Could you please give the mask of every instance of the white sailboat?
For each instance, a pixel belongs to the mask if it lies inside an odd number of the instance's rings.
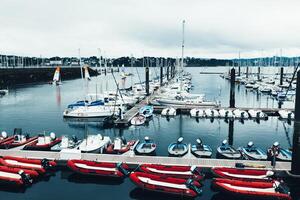
[[[60,67],[57,67],[54,74],[52,84],[55,85],[61,85],[62,84],[61,80],[60,71]]]
[[[91,79],[88,69],[88,68],[86,65],[84,68],[84,76],[86,80],[90,81]]]

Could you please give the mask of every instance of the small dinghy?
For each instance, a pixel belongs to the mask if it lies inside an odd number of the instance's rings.
[[[260,110],[258,110],[250,109],[248,112],[251,118],[256,119],[267,119],[268,117],[268,115]]]
[[[143,115],[139,115],[138,113],[138,115],[132,118],[131,120],[131,124],[136,126],[143,125],[146,121],[146,117]]]
[[[141,164],[139,168],[142,172],[154,174],[163,177],[171,177],[185,179],[191,179],[199,181],[204,179],[204,175],[200,172],[200,169],[195,166],[178,166],[150,164]]]
[[[253,199],[263,199],[292,200],[287,189],[283,184],[283,183],[276,181],[268,181],[270,182],[262,181],[249,181],[235,180],[227,179],[217,178],[213,180],[213,186],[217,189],[223,192],[239,197],[245,197]]]
[[[33,150],[44,151],[48,151],[52,149],[50,148],[56,145],[61,142],[61,138],[57,138],[55,134],[56,133],[51,132],[49,136],[44,135],[40,135],[37,140],[31,143],[26,145],[23,149],[26,150]]]
[[[203,109],[199,109],[195,108],[193,109],[191,109],[190,113],[191,117],[200,117],[198,118],[202,117],[205,117],[205,113]]]
[[[147,118],[152,117],[154,108],[152,107],[154,106],[148,105],[141,107],[139,111],[139,114],[142,115],[143,115]]]
[[[248,119],[249,117],[249,115],[246,111],[238,109],[235,109],[233,112],[235,118],[242,119]]]
[[[213,109],[207,109],[203,112],[205,112],[205,116],[211,118],[215,118],[219,117],[219,112],[217,110]]]
[[[8,167],[19,168],[23,169],[34,170],[38,172],[40,174],[44,174],[46,171],[51,169],[55,167],[56,166],[56,162],[45,159],[39,160],[41,159],[31,159],[16,157],[9,156],[5,156],[1,158],[0,159],[0,164]]]
[[[123,178],[128,175],[129,172],[127,171],[129,168],[126,164],[122,163],[114,163],[102,162],[98,162],[83,160],[68,160],[67,165],[72,171],[85,175],[89,175],[107,177],[119,178]]]
[[[228,144],[227,140],[225,140],[221,143],[223,144],[217,148],[217,156],[221,158],[232,159],[240,159],[241,157],[241,155],[239,151],[234,148],[230,145]]]
[[[267,152],[268,154],[268,159],[271,160],[273,159],[273,154],[274,156],[273,149],[275,152],[276,160],[281,161],[291,161],[292,159],[292,152],[288,149],[281,148],[279,143],[277,142],[275,142],[272,147],[269,148]]]
[[[213,174],[217,177],[230,179],[249,180],[247,181],[256,180],[262,181],[265,180],[271,180],[273,177],[275,172],[267,170],[246,169],[234,168],[220,167],[216,167],[211,169]]]
[[[75,135],[71,136],[73,137],[63,136],[62,135],[61,142],[57,144],[52,147],[51,146],[51,151],[60,151],[64,149],[72,149],[76,147],[81,141],[80,139],[79,141]]]
[[[294,114],[292,111],[285,110],[282,110],[278,111],[278,112],[280,119],[283,119],[294,120],[295,115]]]
[[[203,144],[202,140],[199,137],[196,141],[196,144],[194,144],[191,146],[191,150],[192,154],[196,156],[196,157],[205,158],[210,158],[212,155],[212,150],[210,146],[208,145]]]
[[[115,138],[113,143],[109,144],[105,151],[106,153],[111,154],[122,154],[130,150],[131,147],[133,147],[136,141],[134,140],[132,140],[128,142],[122,140],[122,139],[118,137],[116,138]]]
[[[138,187],[151,191],[177,195],[189,197],[195,197],[201,194],[200,183],[191,179],[185,180],[187,179],[182,179],[170,177],[162,177],[157,175],[140,172],[135,172],[130,174],[130,178],[132,182],[136,184]]]
[[[261,149],[257,147],[254,147],[254,143],[251,141],[249,143],[248,141],[247,147],[244,147],[240,148],[241,153],[245,159],[252,160],[267,160],[267,154]]]
[[[22,186],[31,185],[33,181],[32,178],[35,177],[36,177],[36,172],[31,170],[25,170],[18,168],[13,168],[4,166],[0,166],[0,183],[1,185],[10,186]],[[29,175],[30,174],[32,175]]]
[[[188,145],[184,143],[182,143],[183,141],[183,137],[181,137],[176,141],[178,142],[171,143],[168,147],[168,152],[170,156],[174,156],[179,157],[184,156],[188,151]]]
[[[234,116],[233,112],[230,110],[221,109],[220,111],[219,109],[219,113],[220,117],[225,118],[233,118]]]
[[[156,147],[157,147],[153,140],[150,140],[150,138],[146,136],[147,137],[145,137],[143,142],[139,142],[136,146],[135,149],[135,153],[139,155],[155,155]]]
[[[98,135],[88,135],[87,138],[82,141],[76,148],[77,149],[84,153],[103,153],[104,149],[108,148],[107,147],[111,142],[110,138],[107,136],[103,136],[100,134],[96,134]]]
[[[164,108],[161,113],[161,115],[166,116],[176,116],[176,109],[171,107],[167,108]]]

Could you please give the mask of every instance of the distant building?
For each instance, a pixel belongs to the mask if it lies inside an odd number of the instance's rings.
[[[50,60],[50,65],[62,65],[62,60]]]

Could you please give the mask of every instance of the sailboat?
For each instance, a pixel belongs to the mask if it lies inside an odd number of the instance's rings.
[[[62,84],[60,74],[60,67],[57,67],[54,74],[53,79],[51,84],[56,85],[61,85]]]
[[[86,65],[84,68],[84,76],[86,80],[90,81],[91,79],[88,69],[88,68]]]

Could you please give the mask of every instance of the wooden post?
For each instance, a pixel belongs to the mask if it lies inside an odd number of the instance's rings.
[[[167,66],[167,81],[169,81],[169,66]]]
[[[163,86],[163,68],[161,64],[160,69],[160,86]]]
[[[284,69],[282,66],[280,69],[280,85],[284,84],[283,83],[283,77]]]
[[[297,74],[297,82],[296,91],[295,110],[295,117],[294,126],[293,143],[292,162],[292,174],[299,175],[300,175],[300,71],[298,71]]]
[[[147,67],[149,66],[145,67],[145,82],[146,86],[145,84],[146,91],[146,95],[149,96],[150,92],[149,94],[149,67]]]
[[[258,68],[257,79],[260,80],[260,66],[258,66]]]
[[[236,69],[232,68],[230,74],[231,78],[230,79],[230,103],[229,101],[230,108],[235,108],[235,70]]]
[[[228,137],[228,143],[229,145],[233,145],[233,139],[234,125],[234,119],[230,119],[229,122]]]
[[[249,68],[247,65],[246,70],[246,78],[248,78]]]

